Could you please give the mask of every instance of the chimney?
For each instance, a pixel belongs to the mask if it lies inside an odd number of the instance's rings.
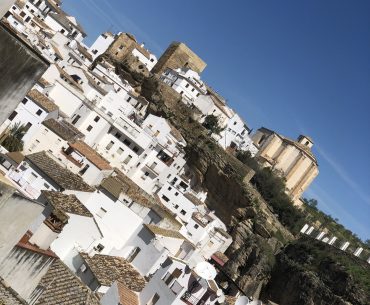
[[[57,210],[54,210],[44,221],[29,240],[30,243],[33,244],[43,250],[48,250],[53,241],[57,238],[60,233],[61,233],[64,226],[68,221],[68,216],[64,213]]]

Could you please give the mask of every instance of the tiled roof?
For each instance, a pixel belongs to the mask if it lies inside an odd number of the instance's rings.
[[[86,253],[80,253],[85,262],[88,266],[92,272],[99,283],[103,286],[110,286],[116,281],[122,282],[126,286],[130,289],[134,291],[139,292],[143,289],[146,283],[145,280],[135,268],[123,258],[113,256],[97,254],[90,258]]]
[[[27,303],[10,287],[0,278],[0,304],[3,305],[26,305]]]
[[[15,6],[16,5],[21,9],[23,9],[24,5],[25,7],[26,1],[24,0],[16,0],[15,2]]]
[[[34,292],[36,294],[44,289],[39,298],[34,305],[101,305],[98,299],[90,289],[85,285],[71,272],[67,266],[63,264],[60,260],[56,260],[52,265],[48,271],[42,278],[38,286]]]
[[[98,84],[93,78],[90,74],[85,71],[83,71],[83,72],[88,80],[89,84],[95,89],[103,95],[106,95],[107,93],[108,92],[99,85]]]
[[[89,217],[93,217],[93,216],[89,211],[78,199],[74,194],[69,195],[58,192],[52,191],[42,191],[42,193],[46,198],[49,203],[56,209],[60,210],[65,213],[75,214],[77,215]]]
[[[16,162],[15,163],[19,164],[23,161],[25,157],[22,153],[18,151],[19,152],[10,152],[6,153],[6,156],[12,160]]]
[[[191,201],[194,205],[199,206],[204,205],[204,203],[199,199],[197,197],[190,193],[184,193],[184,197]]]
[[[58,69],[58,70],[62,79],[66,79],[68,83],[76,89],[80,91],[81,92],[83,92],[83,89],[80,84],[79,84],[65,71],[60,67],[57,65],[54,66]]]
[[[92,56],[84,46],[77,42],[77,48],[80,53],[86,58],[91,61],[93,61],[93,57]]]
[[[38,81],[38,83],[44,87],[47,87],[52,85],[46,80],[47,79],[42,78],[41,77]]]
[[[69,123],[65,121],[60,121],[53,119],[48,119],[50,120],[45,120],[42,124],[52,131],[64,140],[66,141],[70,141],[74,140],[78,138],[82,138],[85,136],[79,130]]]
[[[114,174],[104,179],[101,184],[101,187],[111,194],[114,198],[118,199],[121,193],[125,193],[129,197],[137,203],[143,206],[150,207],[156,204],[155,199],[144,191],[127,176],[117,169],[116,168]]]
[[[223,253],[219,251],[215,252],[212,256],[212,258],[216,259],[216,261],[220,260],[224,265],[227,261],[228,263],[229,258]]]
[[[60,187],[66,190],[74,190],[86,192],[93,192],[94,188],[85,183],[81,177],[73,173],[60,165],[43,151],[32,154],[26,156],[26,159],[30,161],[33,164]]]
[[[118,282],[117,284],[119,297],[120,301],[120,304],[126,305],[139,305],[139,299],[137,294],[128,288],[122,283]]]
[[[101,170],[111,170],[112,168],[107,160],[102,157],[101,155],[88,145],[84,142],[79,140],[79,141],[74,142],[69,144],[70,147],[76,150],[81,154],[86,157],[87,161],[88,160],[96,166]]]
[[[57,110],[58,110],[58,106],[54,103],[47,97],[43,94],[38,91],[39,90],[33,89],[27,93],[27,96],[38,105],[45,110],[49,112],[51,112]]]
[[[155,225],[145,224],[143,225],[148,228],[154,235],[158,235],[168,237],[179,239],[185,239],[184,236],[177,231],[176,231],[165,229]]]

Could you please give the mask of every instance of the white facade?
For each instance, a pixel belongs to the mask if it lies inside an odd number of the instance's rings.
[[[90,193],[71,191],[64,192],[70,194],[75,194],[78,198],[94,216],[96,222],[103,236],[102,240],[97,240],[94,245],[100,244],[104,246],[104,249],[99,253],[104,254],[109,254],[114,249],[121,249],[143,222],[142,218],[137,215],[127,207],[119,201],[115,202],[102,193],[98,191]]]
[[[114,35],[110,33],[106,32],[107,33],[102,34],[99,36],[98,37],[92,45],[89,50],[92,55],[94,60],[100,55],[104,53],[113,42],[114,40]]]
[[[249,151],[253,157],[258,151],[257,147],[253,143],[252,139],[249,135],[251,130],[248,127],[238,114],[235,113],[233,117],[229,119],[225,128],[220,134],[220,137],[218,141],[219,145],[225,149],[229,147],[234,147],[244,151]]]
[[[157,62],[158,61],[155,55],[148,52],[149,54],[149,58],[138,50],[139,49],[134,48],[132,52],[133,57],[134,56],[147,67],[147,68],[150,72]],[[142,47],[144,47],[143,44]]]
[[[58,117],[58,111],[57,109],[51,112],[49,112],[41,107],[38,103],[35,103],[30,97],[25,97],[21,103],[17,107],[10,116],[0,127],[0,134],[7,129],[8,129],[17,124],[23,125],[29,128],[28,130],[22,139],[23,143],[28,143],[33,136],[41,127],[42,122],[45,120]]]
[[[207,89],[204,83],[200,79],[199,74],[187,68],[177,69],[176,70],[168,69],[162,74],[161,79],[175,90],[182,95],[184,103],[192,104],[196,98],[207,93]]]

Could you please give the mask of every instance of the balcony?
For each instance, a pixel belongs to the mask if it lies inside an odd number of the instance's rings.
[[[158,176],[159,174],[155,169],[156,165],[154,164],[150,165],[146,164],[145,166],[145,170],[146,169],[150,172],[155,176]]]

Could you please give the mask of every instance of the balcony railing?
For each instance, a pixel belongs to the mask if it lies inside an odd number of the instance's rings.
[[[190,291],[186,291],[182,297],[181,296],[181,300],[187,304],[192,305],[202,305],[206,303],[204,301],[200,299],[195,297]]]

